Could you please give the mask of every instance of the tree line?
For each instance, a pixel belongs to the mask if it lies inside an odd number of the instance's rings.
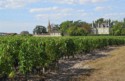
[[[52,30],[54,30],[59,31],[62,35],[71,36],[82,36],[93,35],[92,30],[92,23],[90,23],[80,20],[75,21],[71,21],[67,20],[69,21],[64,21],[60,24],[51,24]],[[125,17],[123,21],[113,20],[111,22],[110,18],[109,21],[111,25],[110,30],[110,34],[108,35],[125,35]],[[47,29],[48,28],[42,25],[37,25],[33,30],[33,34],[38,34],[36,35],[41,34],[39,35],[43,34],[47,34],[48,33]],[[104,18],[100,18],[96,20],[95,23],[104,23],[105,21],[105,19]],[[25,32],[27,31],[23,32],[20,34],[24,34],[28,32]]]

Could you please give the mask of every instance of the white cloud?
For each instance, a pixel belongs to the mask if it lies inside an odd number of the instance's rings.
[[[91,3],[96,3],[105,2],[107,0],[78,0],[79,5],[80,4]]]
[[[74,17],[79,18],[80,18],[85,16],[89,14],[87,13],[82,9],[70,8],[55,7],[54,5],[54,7],[40,8],[34,8],[29,10],[30,13],[35,13],[36,14],[36,18],[39,20],[44,19],[54,19],[55,20],[62,19],[67,18],[65,19],[70,18],[76,18]]]
[[[38,20],[49,19],[55,19],[53,20],[65,19],[72,18],[70,19],[75,18],[80,18],[81,20],[81,18],[86,16],[89,14],[84,11],[85,10],[80,9],[66,8],[52,7],[50,8],[41,8],[31,9],[30,12],[33,12],[31,13],[36,12],[38,13],[36,13],[36,17]]]
[[[63,14],[59,13],[57,14],[40,14],[36,15],[36,17],[38,20],[47,19],[55,19],[56,20],[72,15],[67,13]]]
[[[99,6],[97,7],[93,10],[98,11],[107,11],[112,9],[112,7],[108,7],[110,6],[106,7]]]
[[[37,14],[36,16],[37,20],[44,20],[45,21],[49,19],[52,20],[56,21],[61,20],[69,20],[70,19],[71,20],[76,19],[77,20],[82,19],[88,16],[88,13],[79,13],[75,14],[67,13],[58,13],[56,14]]]
[[[40,0],[1,0],[0,3],[0,7],[1,9],[10,8],[17,8],[25,6],[26,4],[36,2]]]
[[[91,0],[92,3],[104,2],[108,0]]]
[[[53,7],[49,7],[47,8],[34,8],[30,9],[31,14],[32,13],[36,13],[37,11],[37,13],[42,12],[63,12],[61,13],[66,12],[71,12],[75,9],[69,8],[65,8]]]
[[[69,4],[82,4],[91,3],[95,3],[104,2],[108,0],[61,0],[63,1],[59,0],[47,0],[54,3]]]
[[[42,3],[46,2],[47,3],[51,3],[64,4],[80,4],[93,3],[97,3],[106,1],[108,0],[0,0],[0,8],[4,8],[2,9],[7,8],[17,8],[22,7],[30,3],[38,2],[39,1]]]
[[[109,18],[113,19],[114,20],[119,19],[117,20],[122,19],[125,17],[125,13],[107,13],[109,14],[105,14],[103,17],[108,19]]]
[[[47,8],[34,8],[30,9],[31,14],[32,13],[39,12],[45,12],[52,11],[56,11],[60,9],[57,7],[49,7]]]

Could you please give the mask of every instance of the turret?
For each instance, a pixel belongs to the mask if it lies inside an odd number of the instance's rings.
[[[108,27],[110,27],[110,18],[108,21]]]
[[[100,25],[98,22],[98,27],[99,29]]]
[[[94,22],[93,20],[92,27],[93,29],[94,27]]]

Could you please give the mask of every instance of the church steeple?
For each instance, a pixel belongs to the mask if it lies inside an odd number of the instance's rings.
[[[51,33],[51,28],[50,19],[48,22],[48,33]]]

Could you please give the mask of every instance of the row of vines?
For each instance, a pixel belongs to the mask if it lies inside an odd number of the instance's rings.
[[[82,54],[85,54],[92,51],[96,49],[98,49],[113,45],[124,45],[125,43],[125,37],[117,37],[103,36],[98,37],[94,36],[86,37],[43,37],[34,37],[12,36],[6,37],[6,36],[4,37],[0,37],[0,78],[3,77],[7,77],[11,78],[15,77],[16,74],[24,75],[24,76],[28,74],[29,73],[33,74],[36,71],[40,72],[38,73],[40,74],[45,72],[45,68],[50,68],[52,65],[57,63],[60,58],[68,57],[68,59],[71,55],[73,58],[75,54],[79,54],[81,52],[85,52]]]

